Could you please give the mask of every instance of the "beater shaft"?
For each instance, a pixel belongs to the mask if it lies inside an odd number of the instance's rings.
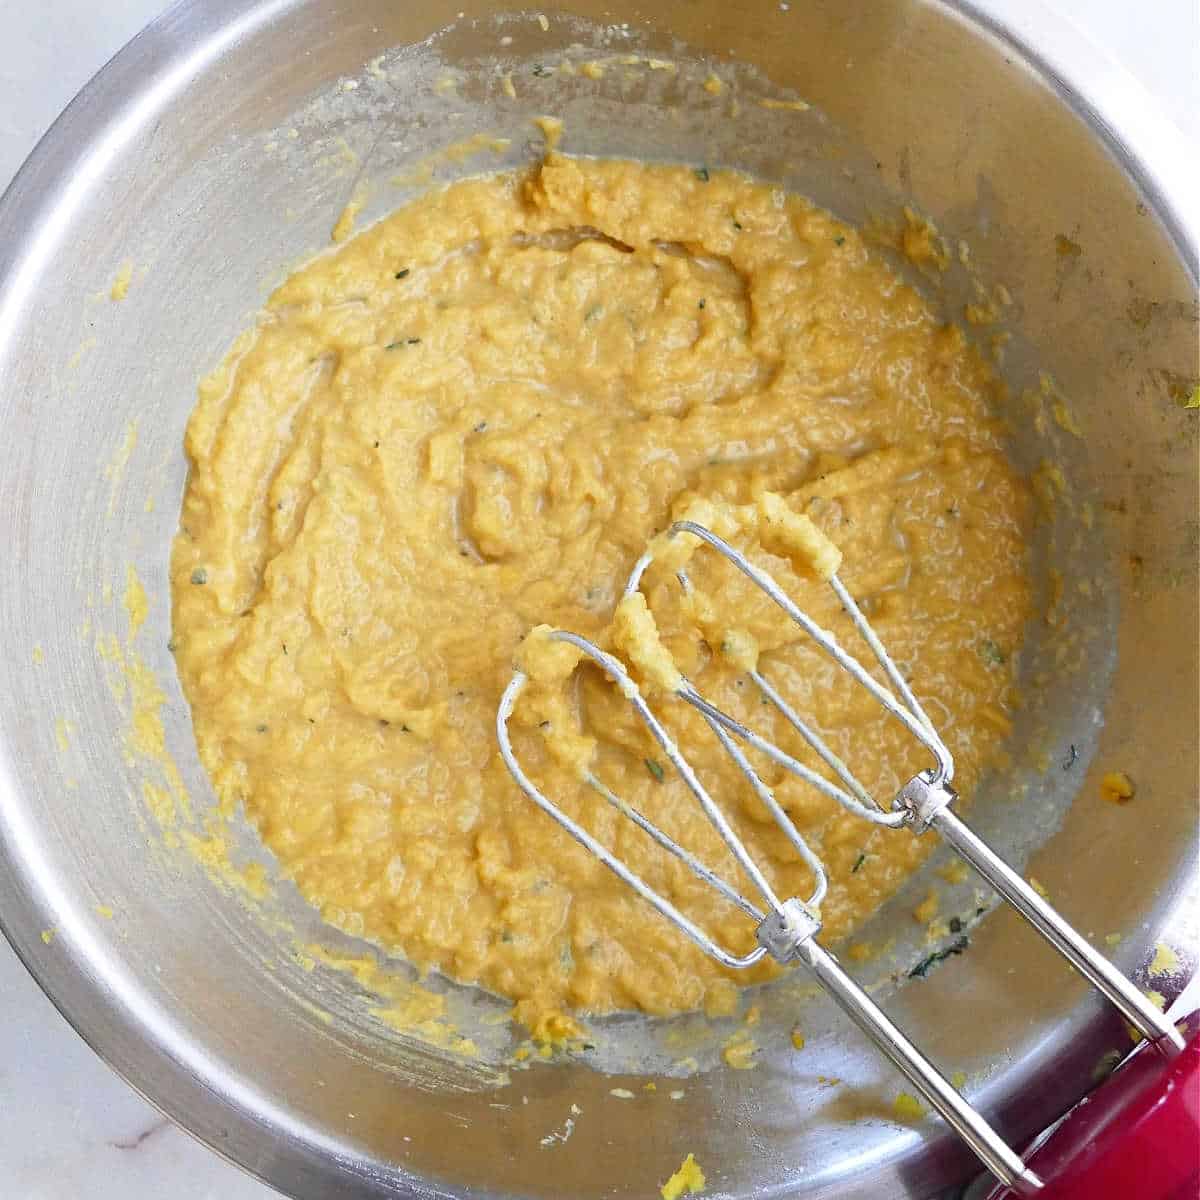
[[[947,807],[933,817],[929,825],[1006,900],[1015,908],[1094,986],[1103,994],[1144,1037],[1159,1044],[1166,1053],[1181,1051],[1186,1043],[1178,1028],[1131,981],[1100,953],[998,855]]]
[[[1034,1195],[1041,1187],[1041,1182],[997,1131],[932,1064],[883,1011],[845,972],[832,954],[811,939],[798,948],[798,957],[851,1020],[906,1077],[930,1106],[948,1123],[996,1178],[1022,1195]]]

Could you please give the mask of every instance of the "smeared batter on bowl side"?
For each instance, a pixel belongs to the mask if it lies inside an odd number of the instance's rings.
[[[1028,494],[1005,459],[993,407],[1002,387],[987,364],[847,227],[801,199],[730,173],[552,154],[530,173],[464,181],[421,199],[291,276],[201,390],[186,436],[192,467],[172,562],[176,655],[202,759],[227,810],[243,809],[286,871],[331,924],[514,999],[520,1019],[549,1035],[572,1029],[563,1010],[730,1011],[735,978],[701,954],[517,792],[496,752],[493,717],[520,641],[540,622],[599,636],[608,626],[630,565],[673,515],[700,498],[748,505],[769,490],[816,524],[843,553],[842,576],[914,683],[953,751],[965,793],[1008,728],[1012,660],[1031,604],[1025,553]],[[667,616],[669,573],[646,589],[674,660],[717,702],[740,703],[750,635],[761,664],[884,797],[915,769],[911,742],[810,648],[746,618],[724,651],[702,639],[704,623]],[[894,891],[929,849],[929,840],[873,829],[795,780],[763,769],[779,798],[819,849],[833,878],[823,915],[830,938],[847,933]],[[570,717],[609,784],[718,867],[728,862],[715,834],[610,686],[585,670],[569,696]],[[751,945],[750,924],[581,787],[568,740],[545,736],[536,694],[519,710],[514,741],[533,775],[658,888],[736,948]],[[783,895],[807,893],[807,871],[709,738],[684,739]],[[778,561],[790,588],[849,643],[827,587]],[[788,741],[764,709],[762,729]]]

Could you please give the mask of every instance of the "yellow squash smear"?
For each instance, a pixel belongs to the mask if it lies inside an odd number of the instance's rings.
[[[677,1200],[686,1194],[698,1194],[704,1191],[706,1184],[705,1174],[696,1161],[693,1154],[689,1153],[681,1165],[660,1189],[663,1200]]]
[[[1182,963],[1179,954],[1170,946],[1162,942],[1155,944],[1155,952],[1148,969],[1150,976],[1168,976],[1177,974],[1181,971]]]
[[[285,871],[331,924],[514,999],[518,1017],[550,1040],[573,1033],[555,1014],[635,1008],[657,1013],[727,1007],[735,985],[767,978],[773,967],[729,973],[698,951],[529,802],[512,783],[495,749],[494,712],[524,637],[541,623],[604,636],[633,562],[673,517],[705,504],[760,511],[757,552],[798,601],[849,645],[854,637],[822,575],[835,568],[934,710],[957,759],[956,783],[969,794],[1015,703],[1010,667],[1031,605],[1025,550],[1030,498],[1003,454],[993,370],[849,229],[802,199],[727,172],[550,155],[532,171],[464,181],[418,200],[294,274],[200,392],[185,443],[192,467],[172,562],[174,643],[202,758],[227,812],[243,808]],[[619,695],[596,671],[544,645],[526,652],[535,680],[513,719],[514,746],[533,778],[655,886],[739,953],[753,945],[751,924],[630,827],[580,781],[585,766],[719,869],[731,870],[722,843]],[[684,605],[670,570],[652,568],[644,593],[670,660],[718,704],[736,709],[749,694],[745,672],[757,663],[885,798],[923,762],[905,733],[854,692],[815,649],[692,546],[697,594]],[[823,915],[829,937],[847,934],[899,886],[931,844],[866,826],[793,777],[767,773],[778,800],[816,844],[832,875]],[[673,706],[669,720],[781,895],[807,894],[809,872],[699,722]],[[795,737],[766,706],[756,727],[794,749]]]
[[[892,1106],[895,1117],[902,1122],[913,1123],[920,1121],[927,1113],[924,1105],[917,1098],[906,1092],[901,1092],[896,1097]]]
[[[114,301],[123,301],[127,296],[132,279],[133,267],[132,263],[127,261],[121,265],[111,285],[109,293],[110,299]]]

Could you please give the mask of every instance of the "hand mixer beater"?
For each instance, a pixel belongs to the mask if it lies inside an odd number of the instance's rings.
[[[761,899],[752,901],[588,771],[584,779],[610,804],[754,922],[757,946],[740,955],[721,945],[543,793],[515,757],[508,725],[530,676],[517,668],[502,697],[496,721],[502,760],[523,792],[701,949],[728,968],[746,968],[768,955],[780,964],[799,961],[960,1136],[995,1177],[1020,1196],[1041,1192],[1043,1181],[815,940],[821,929],[819,907],[827,889],[827,872],[752,764],[744,746],[765,756],[868,822],[921,835],[932,828],[1121,1012],[1131,1025],[1168,1055],[1183,1049],[1182,1035],[1149,1000],[953,813],[953,758],[902,674],[838,575],[841,553],[807,518],[792,511],[781,498],[769,495],[759,500],[759,531],[826,581],[891,686],[886,687],[793,601],[774,579],[710,527],[716,520],[679,520],[652,542],[630,573],[622,603],[646,636],[634,662],[641,674],[699,713],[812,873],[815,887],[807,898],[779,897],[622,662],[586,638],[565,630],[546,630],[542,636],[569,645],[600,667],[633,707],[718,832]],[[692,591],[686,563],[703,543],[721,555],[778,606],[792,622],[913,736],[932,755],[932,765],[911,778],[887,808],[870,795],[843,760],[754,665],[747,673],[762,697],[812,749],[834,778],[813,769],[708,700],[674,666],[640,594],[644,574],[657,558],[674,571],[685,596]]]

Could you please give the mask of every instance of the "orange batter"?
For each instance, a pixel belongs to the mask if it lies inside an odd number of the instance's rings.
[[[551,155],[532,172],[462,182],[419,200],[294,274],[202,390],[186,436],[192,468],[172,564],[176,652],[203,762],[226,809],[242,809],[301,890],[332,924],[513,998],[527,1023],[558,1011],[729,1009],[734,983],[522,797],[498,760],[493,714],[523,636],[541,622],[597,635],[607,627],[630,565],[679,507],[698,497],[746,504],[768,490],[814,521],[844,554],[841,575],[912,678],[958,760],[958,782],[967,793],[1008,725],[1012,662],[1030,606],[1025,549],[1028,495],[1005,458],[993,406],[1000,386],[988,365],[847,227],[799,198],[731,173]],[[763,666],[883,797],[915,769],[911,743],[809,648],[749,614]],[[765,775],[821,852],[833,879],[823,914],[830,937],[849,931],[893,892],[926,853],[928,841],[867,826],[795,779]],[[716,837],[611,688],[584,671],[571,710],[608,783],[719,867],[726,862]],[[543,735],[532,696],[514,733],[520,754],[543,784],[681,906],[736,946],[750,946],[750,926],[585,790]],[[783,895],[807,894],[807,872],[705,734],[686,741]],[[696,623],[669,617],[652,580],[647,590],[675,658],[706,693],[734,708],[744,694],[744,663],[706,643]],[[823,584],[792,574],[798,598],[849,641]]]

